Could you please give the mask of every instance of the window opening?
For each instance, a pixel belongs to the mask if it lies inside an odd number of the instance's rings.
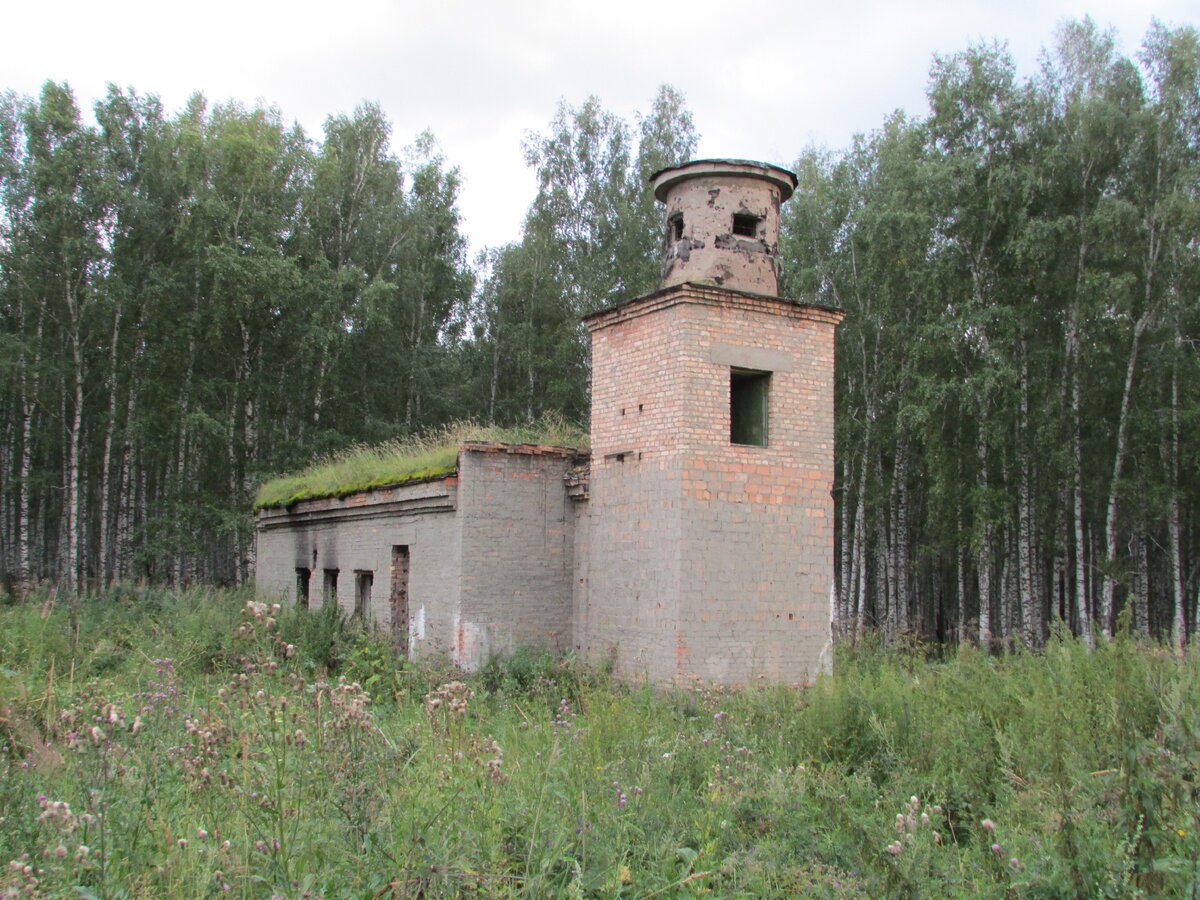
[[[735,444],[766,447],[768,438],[769,383],[771,373],[732,369],[730,375],[730,442]]]
[[[322,598],[323,604],[337,603],[337,586],[339,574],[339,569],[323,569],[323,585]]]
[[[752,214],[737,213],[733,215],[733,225],[732,230],[734,235],[737,236],[753,238],[757,236],[757,228],[760,221],[759,217]]]
[[[682,240],[684,232],[684,221],[681,213],[672,214],[668,219],[668,227],[667,236],[668,244]]]
[[[308,608],[309,604],[309,595],[311,572],[310,568],[298,567],[296,571],[297,580],[296,585],[296,599],[297,605],[303,608]]]
[[[357,570],[355,574],[355,582],[356,586],[354,615],[365,620],[370,606],[371,591],[373,580],[373,571]]]

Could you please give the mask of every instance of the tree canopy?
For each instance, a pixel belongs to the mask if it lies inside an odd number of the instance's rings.
[[[38,98],[0,94],[0,570],[12,579],[242,581],[253,563],[249,510],[257,483],[358,444],[408,438],[452,421],[522,426],[554,411],[577,423],[587,420],[589,363],[580,316],[655,287],[662,222],[647,181],[651,172],[694,156],[699,138],[682,94],[664,85],[632,123],[593,98],[559,105],[545,131],[530,134],[523,149],[539,184],[518,240],[468,260],[456,205],[460,176],[427,133],[395,152],[386,116],[372,104],[328,119],[318,142],[268,107],[209,103],[199,94],[172,115],[154,97],[112,87],[86,125],[67,85],[48,83]],[[783,293],[847,310],[837,341],[837,625],[843,633],[1040,644],[1058,626],[1091,641],[1122,624],[1181,643],[1197,631],[1200,585],[1200,41],[1195,28],[1153,25],[1136,55],[1121,54],[1114,35],[1087,19],[1062,25],[1032,76],[1020,74],[1003,44],[986,42],[932,60],[924,114],[895,114],[844,149],[803,149],[795,162],[800,187],[784,210]]]

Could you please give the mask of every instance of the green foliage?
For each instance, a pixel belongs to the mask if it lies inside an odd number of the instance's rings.
[[[259,480],[351,445],[407,435],[468,414],[452,407],[456,334],[473,286],[456,208],[459,178],[427,133],[398,155],[390,151],[391,125],[371,104],[327,121],[324,141],[316,144],[271,107],[209,102],[197,94],[178,113],[166,114],[157,99],[113,88],[95,108],[96,127],[84,123],[67,86],[48,84],[37,101],[8,94],[0,98],[0,345],[0,417],[5,423],[3,503],[28,511],[27,544],[5,554],[0,575],[18,581],[86,577],[241,583],[247,577],[253,492]],[[15,515],[3,545],[19,543]],[[66,545],[61,553],[46,549],[60,533]]]
[[[530,133],[525,142],[526,161],[535,170],[539,189],[525,217],[520,241],[480,254],[482,284],[472,300],[469,321],[473,330],[464,361],[474,376],[473,396],[462,398],[475,415],[490,422],[533,421],[545,410],[557,410],[571,419],[587,417],[588,346],[580,318],[603,307],[648,292],[657,285],[662,220],[648,178],[659,169],[682,162],[693,155],[699,138],[681,92],[665,84],[658,89],[647,115],[639,115],[636,128],[610,111],[593,95],[576,106],[561,102],[545,133]]]
[[[845,634],[877,626],[892,641],[912,629],[927,638],[1019,641],[1040,647],[1059,618],[1076,635],[1112,634],[1120,608],[1130,606],[1136,630],[1183,641],[1196,629],[1196,528],[1185,512],[1197,503],[1195,389],[1183,385],[1196,375],[1197,287],[1197,176],[1200,171],[1200,37],[1194,27],[1152,24],[1136,59],[1121,54],[1118,36],[1087,18],[1060,26],[1037,72],[1025,77],[1001,42],[987,41],[933,59],[924,115],[895,114],[842,150],[805,151],[796,163],[800,186],[783,211],[780,251],[785,294],[844,308],[836,345],[837,483],[841,567],[838,617]],[[1098,553],[1088,547],[1089,534],[1103,536]]]
[[[376,488],[439,478],[453,473],[457,466],[457,446],[446,446],[425,452],[413,451],[407,442],[397,442],[369,447],[354,447],[341,452],[327,461],[316,463],[299,474],[269,481],[259,488],[255,501],[255,509],[287,506],[299,500],[327,497],[339,497]]]
[[[550,413],[528,426],[505,428],[464,423],[448,425],[413,438],[395,440],[374,446],[357,446],[315,464],[296,475],[272,480],[260,486],[255,502],[255,509],[286,506],[303,499],[343,496],[361,491],[442,477],[456,472],[458,444],[473,441],[535,444],[585,449],[588,439],[586,432],[565,422],[561,416]]]
[[[1181,896],[1193,890],[1200,875],[1200,803],[1194,775],[1200,760],[1200,656],[1181,657],[1125,637],[1089,652],[1075,640],[1054,639],[1042,654],[992,656],[969,648],[941,659],[877,647],[838,650],[834,675],[803,691],[778,684],[731,690],[697,682],[665,693],[628,688],[543,651],[523,650],[467,678],[438,660],[398,661],[385,640],[331,609],[281,611],[236,593],[119,591],[82,599],[76,641],[69,612],[41,595],[0,609],[0,890],[28,889],[35,878],[43,895],[190,896],[229,887],[235,893],[311,891],[319,895],[656,896]]]

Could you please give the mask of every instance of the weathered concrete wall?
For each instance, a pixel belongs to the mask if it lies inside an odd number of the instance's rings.
[[[478,669],[493,654],[507,655],[520,646],[544,647],[560,652],[570,644],[574,528],[574,513],[564,487],[564,476],[575,462],[575,451],[554,448],[479,444],[460,448],[458,476],[424,484],[377,490],[345,498],[299,502],[290,510],[266,510],[259,514],[257,590],[295,600],[298,568],[310,569],[310,607],[321,606],[324,569],[338,569],[337,602],[349,614],[355,609],[357,571],[373,573],[368,615],[377,626],[395,631],[390,600],[392,549],[396,544],[409,547],[408,649],[412,653],[443,652],[466,670]]]
[[[462,567],[460,617],[455,630],[454,659],[468,669],[478,668],[491,654],[508,655],[521,645],[562,651],[570,644],[574,513],[564,487],[564,477],[575,461],[575,451],[542,447],[498,445],[464,445],[459,454],[459,514],[462,524]]]
[[[759,675],[791,682],[809,682],[827,663],[830,588],[832,584],[833,334],[840,312],[690,284],[647,296],[589,319],[593,346],[592,470],[587,516],[586,609],[577,620],[577,644],[593,661],[615,653],[617,674],[667,682],[693,675],[726,683],[747,683]],[[730,368],[770,371],[768,447],[730,444]]]
[[[264,510],[258,514],[256,592],[283,597],[287,603],[296,603],[297,569],[307,568],[311,571],[309,604],[313,609],[322,606],[323,571],[337,568],[337,602],[348,614],[354,611],[356,592],[356,571],[371,571],[374,576],[367,615],[375,624],[396,634],[401,644],[407,631],[408,653],[451,652],[460,603],[461,533],[455,511],[459,480],[453,477],[431,482],[383,489],[344,498],[301,501],[288,510]],[[409,623],[392,623],[390,598],[392,546],[409,546]]]
[[[777,167],[743,161],[699,160],[658,172],[654,179],[656,197],[666,205],[666,232],[660,286],[664,288],[688,282],[713,285],[754,293],[777,295],[779,278],[778,245],[781,202],[791,195],[796,181],[793,174]],[[740,234],[734,217],[741,217],[745,232]]]

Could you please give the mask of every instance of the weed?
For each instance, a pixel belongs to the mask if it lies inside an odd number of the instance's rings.
[[[385,637],[347,621],[335,608],[285,612],[238,593],[120,590],[79,602],[74,645],[69,615],[43,592],[0,608],[0,895],[191,896],[658,896],[1174,896],[1200,888],[1200,657],[1179,657],[1123,636],[1090,652],[1072,640],[1057,638],[1040,654],[991,655],[968,649],[941,658],[920,646],[898,652],[862,646],[837,659],[836,673],[804,691],[762,684],[738,692],[694,680],[676,691],[630,690],[570,659],[527,649],[468,677],[440,659],[398,660]]]

